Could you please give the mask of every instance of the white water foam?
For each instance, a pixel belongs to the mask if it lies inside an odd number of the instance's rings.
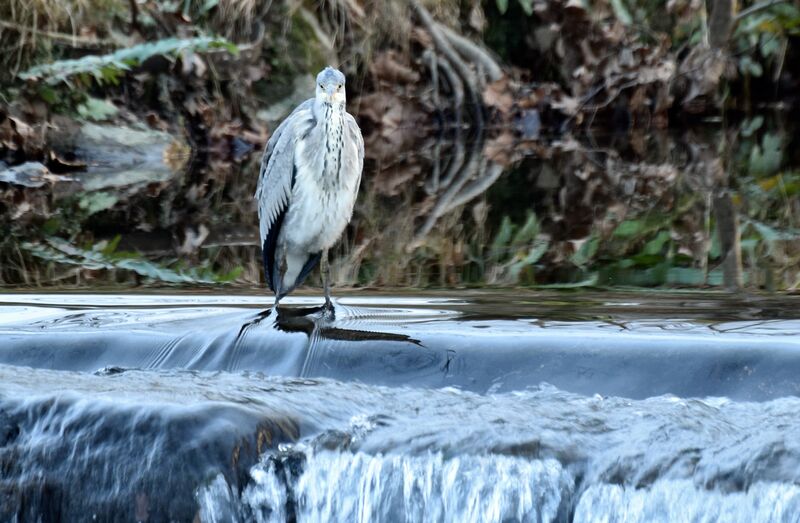
[[[337,521],[360,522],[433,522],[486,523],[510,521],[555,521],[563,517],[574,487],[570,477],[556,460],[529,460],[499,455],[446,457],[440,453],[417,456],[321,451],[307,454],[302,475],[286,489],[287,482],[279,480],[271,463],[254,467],[251,473],[253,481],[243,492],[239,509],[234,509],[227,501],[230,490],[222,487],[217,479],[198,493],[202,521],[250,520],[268,523],[286,520],[285,503],[290,496],[294,499],[294,511],[298,522],[324,522]]]
[[[197,493],[203,522],[248,521],[275,523],[287,521],[287,500],[293,500],[292,511],[298,522],[308,523],[337,521],[360,522],[482,522],[567,521],[575,488],[573,480],[557,460],[530,460],[500,455],[463,456],[448,458],[441,453],[413,456],[306,450],[302,474],[293,481],[286,481],[272,461],[255,466],[251,471],[252,480],[237,501],[221,475]],[[676,521],[742,523],[796,523],[800,521],[800,486],[774,482],[757,482],[744,492],[726,492],[698,487],[690,480],[659,480],[646,489],[606,484],[590,485],[579,497],[572,519],[573,523],[670,523]]]
[[[574,523],[668,523],[680,521],[693,522],[748,523],[797,523],[800,519],[800,486],[770,482],[759,482],[751,486],[747,491],[727,493],[699,488],[690,480],[659,480],[646,490],[607,484],[590,486],[581,496],[574,515]]]

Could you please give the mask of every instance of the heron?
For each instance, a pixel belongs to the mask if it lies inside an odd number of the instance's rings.
[[[324,309],[332,312],[328,251],[339,239],[350,220],[360,183],[364,156],[363,137],[354,117],[346,111],[345,75],[329,65],[316,76],[316,96],[300,104],[276,129],[268,141],[263,155],[255,197],[257,201],[264,270],[267,283],[275,295],[275,310],[281,299],[302,283],[320,261],[325,300]]]

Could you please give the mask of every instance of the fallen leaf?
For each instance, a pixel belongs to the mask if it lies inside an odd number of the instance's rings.
[[[514,104],[514,97],[509,86],[509,77],[504,77],[487,85],[482,94],[483,100],[486,106],[496,108],[501,114],[508,114],[511,110]]]
[[[403,163],[390,168],[381,170],[377,176],[373,179],[373,185],[377,193],[387,196],[395,196],[401,193],[403,189],[422,173],[422,167],[418,164]]]
[[[499,135],[487,140],[483,149],[483,155],[488,158],[493,162],[503,166],[509,165],[513,162],[515,154],[515,144],[516,140],[513,134],[508,130]]]
[[[390,83],[397,83],[412,84],[419,81],[419,74],[413,70],[405,63],[405,59],[399,55],[396,51],[392,50],[379,53],[369,67],[370,72],[372,76],[380,80]]]
[[[559,98],[561,99],[552,102],[551,106],[556,109],[569,116],[573,116],[577,114],[580,107],[580,101],[576,98],[564,95]]]

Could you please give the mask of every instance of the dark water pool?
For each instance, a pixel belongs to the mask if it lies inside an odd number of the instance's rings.
[[[0,521],[518,521],[800,521],[800,345],[797,297],[706,293],[495,293],[464,291],[421,296],[352,295],[339,299],[334,319],[314,310],[315,298],[294,298],[281,313],[269,312],[260,296],[72,294],[7,294],[0,296]]]

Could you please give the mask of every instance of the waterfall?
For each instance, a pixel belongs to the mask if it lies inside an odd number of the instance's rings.
[[[638,523],[686,521],[758,523],[795,522],[800,511],[800,486],[776,482],[757,482],[745,490],[730,492],[698,486],[691,480],[657,480],[651,486],[636,488],[604,483],[589,485],[576,496],[575,479],[557,460],[541,460],[490,454],[473,456],[467,455],[448,457],[440,452],[416,456],[400,455],[370,455],[362,452],[306,451],[292,458],[302,465],[302,471],[295,476],[273,456],[251,469],[251,481],[238,499],[220,474],[197,492],[201,520],[205,522],[255,521],[259,523],[279,523],[289,520],[305,523],[340,521],[367,523],[417,522],[422,523],[478,523],[509,522]]]
[[[253,482],[243,491],[238,507],[231,507],[229,491],[220,475],[198,493],[202,521],[254,520],[260,523],[285,521],[288,513],[293,513],[297,521],[310,522],[346,521],[351,522],[458,522],[553,521],[563,517],[574,487],[572,480],[556,460],[533,460],[497,455],[445,457],[441,452],[418,456],[398,455],[369,455],[361,452],[307,451],[302,472],[295,480],[284,476],[273,460],[255,466],[251,472]],[[286,506],[287,500],[292,500],[290,508]]]

